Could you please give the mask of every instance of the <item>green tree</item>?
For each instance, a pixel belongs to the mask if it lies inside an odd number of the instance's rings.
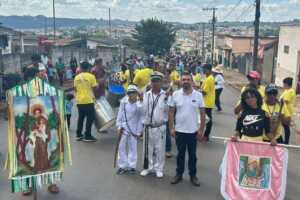
[[[175,38],[176,32],[173,26],[169,23],[159,20],[155,18],[150,18],[152,19],[143,20],[138,24],[136,25],[135,29],[135,33],[133,34],[133,38],[137,40],[139,45],[141,46],[146,54],[152,54],[156,55],[159,53],[163,54],[168,53],[168,52],[175,41]]]

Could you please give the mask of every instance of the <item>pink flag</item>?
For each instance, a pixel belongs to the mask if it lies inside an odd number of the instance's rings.
[[[222,178],[221,183],[221,193],[225,200],[254,200],[258,199],[275,200],[283,200],[285,196],[287,171],[288,156],[288,152],[286,148],[278,146],[272,146],[267,143],[255,143],[238,141],[240,142],[234,142],[228,141],[226,151],[222,162],[221,169]]]

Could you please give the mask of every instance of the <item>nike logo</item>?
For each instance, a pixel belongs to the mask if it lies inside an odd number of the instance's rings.
[[[244,118],[243,123],[243,125],[246,126],[256,123],[264,119],[260,119],[259,116],[260,115],[248,115]]]

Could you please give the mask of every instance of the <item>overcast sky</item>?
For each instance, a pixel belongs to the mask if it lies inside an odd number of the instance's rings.
[[[57,17],[78,18],[108,18],[108,8],[111,8],[112,18],[126,19],[136,21],[144,18],[155,17],[169,21],[175,21],[187,23],[192,23],[206,21],[211,17],[211,12],[201,10],[205,7],[217,7],[218,9],[217,13],[218,21],[231,21],[235,20],[242,21],[253,20],[254,16],[254,0],[55,0],[56,6]],[[52,0],[0,0],[0,15],[41,15],[52,16]],[[283,21],[300,18],[300,0],[261,0],[262,4],[262,21]]]

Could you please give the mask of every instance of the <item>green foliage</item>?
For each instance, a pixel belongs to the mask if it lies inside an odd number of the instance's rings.
[[[143,47],[145,53],[148,54],[152,54],[156,55],[160,53],[163,54],[168,53],[172,45],[175,41],[175,38],[176,32],[174,28],[171,24],[162,21],[155,18],[150,18],[152,19],[142,20],[135,28],[135,33],[133,34],[133,38],[137,40],[139,45]]]

